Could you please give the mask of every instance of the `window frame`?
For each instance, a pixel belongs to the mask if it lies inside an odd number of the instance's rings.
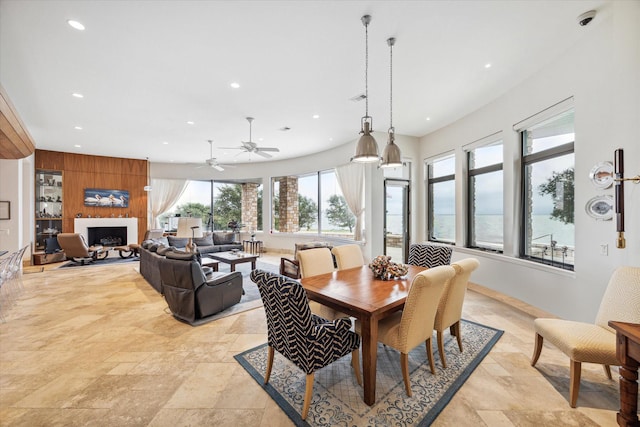
[[[434,221],[433,184],[436,184],[444,182],[453,181],[454,185],[454,201],[456,196],[455,191],[455,179],[456,173],[455,171],[456,155],[455,151],[451,151],[426,160],[425,163],[425,174],[427,197],[427,241],[455,246],[456,244],[456,230],[455,225],[457,218],[457,214],[454,202],[454,234],[453,241],[436,239],[433,235],[434,225]],[[449,159],[453,159],[454,163],[454,172],[451,174],[441,176],[434,178],[431,177],[431,172],[433,168],[433,164],[442,161]]]

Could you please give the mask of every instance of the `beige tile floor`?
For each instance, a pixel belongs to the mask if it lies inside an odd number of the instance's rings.
[[[233,355],[267,341],[264,313],[260,308],[193,328],[172,318],[163,300],[130,264],[54,270],[28,267],[23,280],[25,289],[0,326],[0,426],[291,426],[291,422],[273,401],[235,361]],[[540,312],[520,302],[474,287],[468,294],[464,310],[464,318],[505,330],[505,334],[435,421],[434,426],[614,426],[618,402],[617,369],[613,371],[614,381],[607,380],[600,365],[585,365],[577,409],[568,406],[568,358],[546,344],[536,370],[529,363],[533,345],[532,314]],[[262,257],[263,261],[278,263],[278,256]]]

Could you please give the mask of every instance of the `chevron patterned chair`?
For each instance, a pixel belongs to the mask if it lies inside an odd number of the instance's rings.
[[[311,313],[305,290],[299,282],[278,274],[256,269],[251,272],[251,279],[257,284],[265,310],[268,332],[268,357],[264,384],[268,383],[273,363],[274,349],[306,373],[306,384],[302,415],[303,421],[307,417],[312,396],[314,377],[314,372],[351,353],[352,357],[352,365],[358,384],[362,383],[360,372],[358,351],[360,343],[360,336],[350,330],[351,320],[343,318],[329,321]]]
[[[538,318],[534,320],[535,338],[535,345],[531,365],[535,367],[541,352],[545,338],[570,358],[570,370],[569,403],[572,408],[576,407],[580,385],[581,369],[581,362],[602,364],[608,379],[612,379],[610,365],[621,365],[616,356],[616,333],[608,324],[610,320],[632,323],[640,323],[640,267],[623,266],[616,269],[610,279],[602,300],[596,317],[595,324],[552,318]]]
[[[443,265],[448,265],[451,263],[451,259],[453,248],[452,246],[428,243],[418,243],[416,244],[411,244],[409,250],[408,264],[413,265],[431,268]]]

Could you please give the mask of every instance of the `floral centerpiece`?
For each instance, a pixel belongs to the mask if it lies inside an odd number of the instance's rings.
[[[369,267],[372,271],[375,277],[384,280],[402,277],[407,274],[408,268],[406,265],[399,263],[392,262],[390,256],[382,255],[378,255],[369,265]]]

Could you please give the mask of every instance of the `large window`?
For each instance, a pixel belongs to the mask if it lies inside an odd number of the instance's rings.
[[[468,220],[467,247],[503,252],[503,141],[495,141],[472,149],[467,152],[468,182]]]
[[[354,236],[355,217],[350,211],[338,182],[335,171],[331,169],[312,173],[291,176],[273,177],[272,182],[272,231],[329,235],[350,238]]]
[[[454,154],[427,162],[428,218],[428,240],[432,241],[448,243],[455,243],[455,159]]]
[[[574,263],[575,240],[574,219],[574,110],[570,109],[527,126],[521,130],[522,146],[523,206],[522,232],[520,256],[530,260],[572,270]]]

